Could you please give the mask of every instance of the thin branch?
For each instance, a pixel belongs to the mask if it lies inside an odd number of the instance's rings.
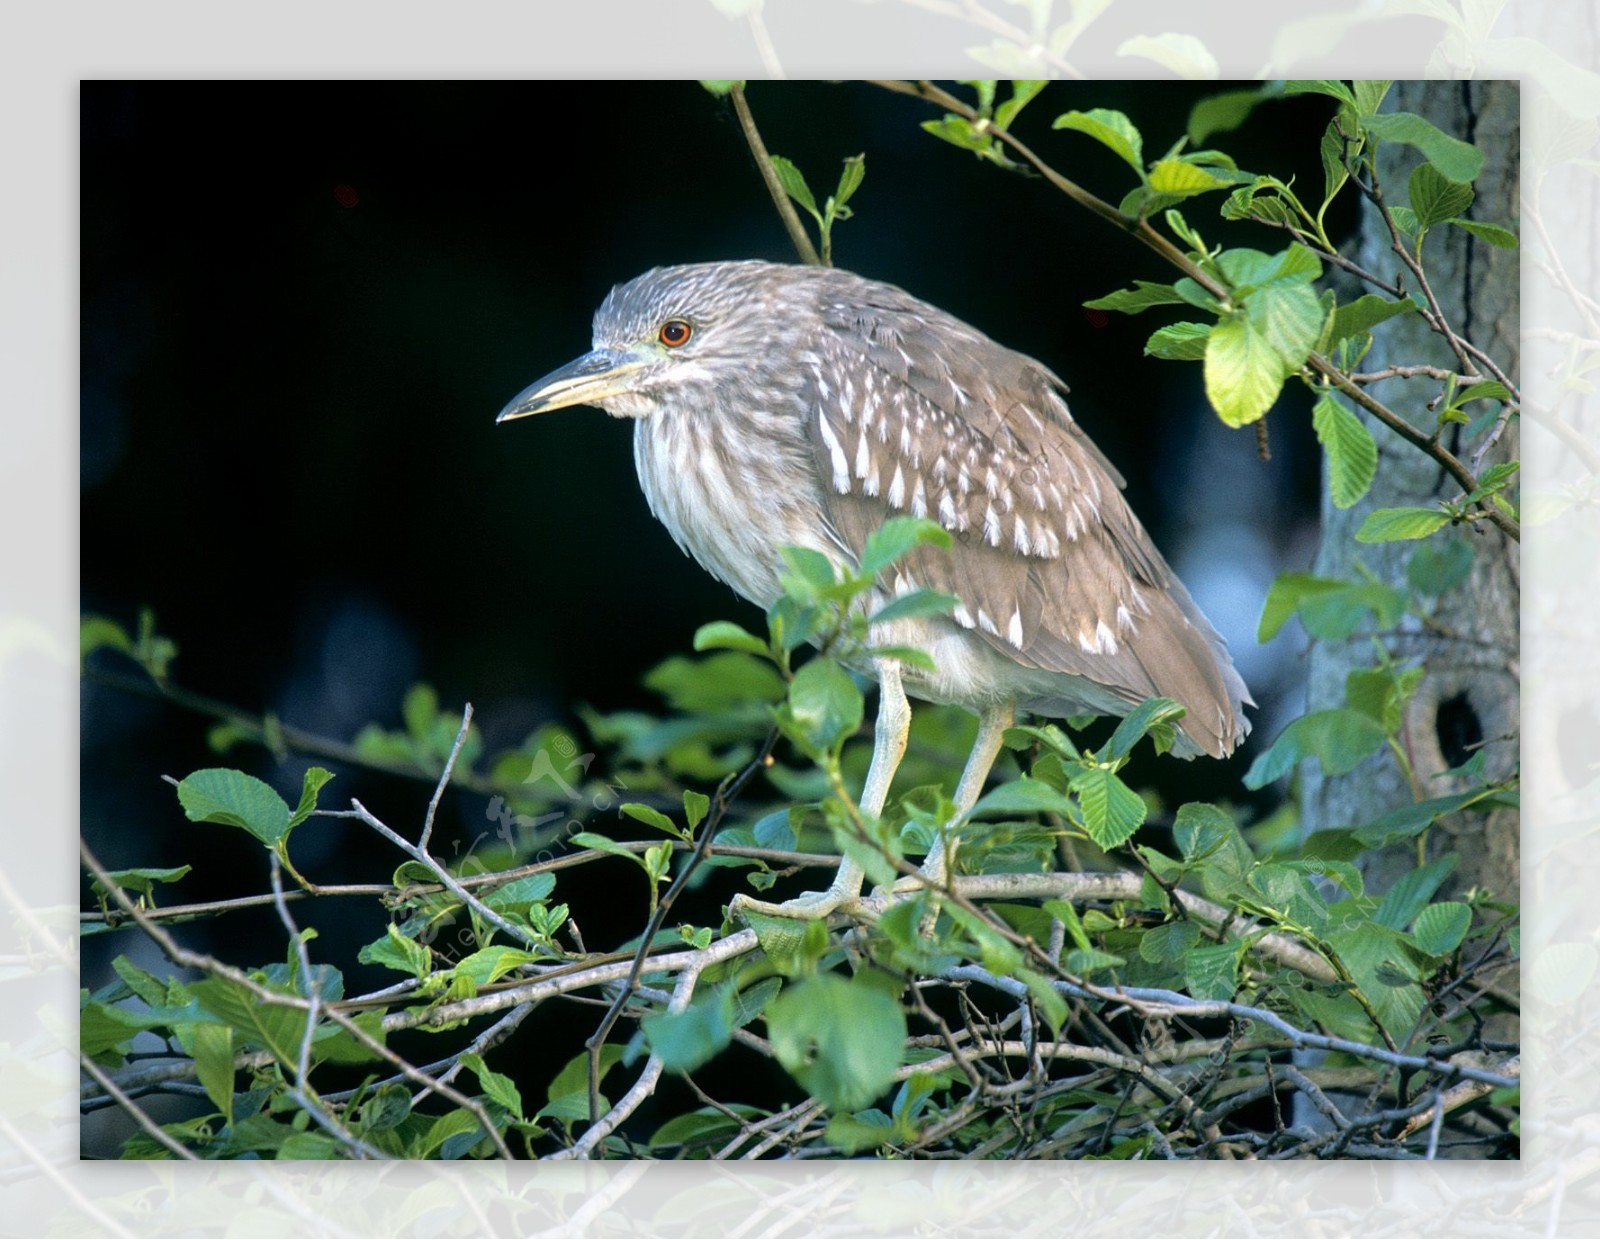
[[[808,265],[819,266],[823,264],[777,175],[775,167],[759,133],[740,85],[735,84],[730,92],[744,136],[775,206],[795,248],[802,261]]]
[[[359,800],[352,798],[353,814],[405,853],[431,870],[439,878],[441,885],[473,912],[527,948],[536,948],[539,944],[535,937],[528,931],[511,923],[476,897],[422,846],[412,844],[384,823],[362,805]]]
[[[468,702],[464,706],[462,722],[440,775],[425,815],[424,823],[418,842],[418,848],[424,852],[428,849],[438,807],[451,778],[458,756],[469,733],[473,711],[472,703]]]
[[[597,1096],[601,1049],[625,1006],[637,988],[646,958],[674,903],[692,875],[705,859],[733,800],[754,775],[767,764],[780,734],[774,727],[769,732],[760,750],[741,771],[724,779],[713,798],[694,850],[665,894],[658,902],[644,931],[627,980],[595,1032],[586,1042],[591,1058],[590,1087],[592,1120],[598,1120],[594,1106]]]
[[[80,1052],[79,1059],[81,1069],[95,1080],[135,1122],[144,1132],[178,1158],[190,1161],[202,1161],[198,1156],[156,1124],[152,1118],[117,1086],[115,1082],[91,1059]]]

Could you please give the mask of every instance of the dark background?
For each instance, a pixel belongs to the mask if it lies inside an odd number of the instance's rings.
[[[629,425],[584,408],[497,428],[494,414],[531,380],[588,348],[590,316],[609,287],[653,265],[726,258],[793,258],[728,104],[690,82],[147,82],[82,86],[82,608],[129,624],[146,604],[179,646],[175,683],[320,734],[348,740],[368,720],[396,728],[405,688],[426,679],[450,707],[473,701],[491,753],[586,702],[605,710],[658,706],[638,678],[713,618],[762,628],[758,613],[687,560],[649,515],[633,474]],[[1319,458],[1296,392],[1271,417],[1273,460],[1261,462],[1251,431],[1226,431],[1204,405],[1199,366],[1143,358],[1144,338],[1177,314],[1098,315],[1081,304],[1140,278],[1171,280],[1157,258],[1036,180],[1010,175],[918,130],[937,111],[863,84],[754,84],[748,94],[770,149],[794,159],[823,197],[846,155],[866,153],[866,180],[834,237],[837,264],[900,285],[1053,367],[1070,384],[1072,411],[1127,478],[1130,502],[1230,643],[1259,703],[1255,737],[1229,764],[1155,762],[1148,779],[1170,797],[1239,797],[1238,774],[1298,704],[1298,650],[1254,642],[1261,601],[1275,572],[1310,566]],[[188,826],[161,776],[217,764],[201,716],[90,679],[84,683],[82,806],[85,836],[109,866],[196,864],[182,898],[265,890],[264,853],[242,833]],[[1219,84],[1055,83],[1027,109],[1016,130],[1063,171],[1115,203],[1132,181],[1128,168],[1083,135],[1048,130],[1067,108],[1118,107],[1144,131],[1147,158],[1179,139],[1191,104]],[[1308,96],[1263,106],[1242,130],[1215,138],[1247,168],[1320,185],[1315,140],[1331,101]],[[331,827],[295,835],[297,864],[326,881],[386,879],[397,856]],[[357,795],[395,824],[415,822],[425,789],[344,768],[324,801]],[[225,758],[291,794],[304,767],[244,746]],[[1240,227],[1218,221],[1219,194],[1192,202],[1186,215],[1208,235],[1241,243]],[[483,806],[446,802],[443,824],[478,821]],[[251,935],[249,919],[233,918],[225,933]],[[1263,231],[1255,244],[1276,251],[1282,237]]]

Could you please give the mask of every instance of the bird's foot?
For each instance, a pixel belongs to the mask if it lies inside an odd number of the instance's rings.
[[[860,891],[842,891],[831,888],[827,891],[809,892],[780,903],[759,900],[742,893],[735,894],[728,904],[729,919],[739,919],[747,912],[806,921],[824,919],[836,912],[851,913],[859,907]]]

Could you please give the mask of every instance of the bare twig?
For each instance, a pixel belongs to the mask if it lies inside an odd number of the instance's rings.
[[[462,721],[429,803],[417,847],[425,852],[428,848],[438,807],[451,778],[458,756],[469,733],[473,711],[472,705],[469,701],[464,707]]]
[[[764,768],[780,735],[775,727],[770,730],[760,750],[740,772],[724,779],[713,798],[694,850],[665,894],[658,902],[644,931],[627,980],[597,1029],[586,1042],[591,1058],[590,1085],[592,1121],[597,1121],[596,1106],[601,1048],[638,984],[645,960],[676,899],[693,873],[705,859],[733,800],[758,770]]]
[[[779,179],[774,165],[757,128],[741,86],[735,84],[730,92],[743,133],[765,184],[793,245],[804,263],[814,266],[824,265]]]

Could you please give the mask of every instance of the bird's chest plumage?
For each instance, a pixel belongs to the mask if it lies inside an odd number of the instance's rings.
[[[797,476],[809,478],[812,469],[809,450],[791,413],[757,409],[741,415],[762,425],[758,431],[729,434],[712,419],[698,417],[693,409],[660,410],[635,424],[634,453],[640,484],[652,511],[686,553],[745,598],[764,609],[780,595],[781,545],[801,545],[834,552],[838,549],[818,540],[826,526],[810,485],[796,487]]]

